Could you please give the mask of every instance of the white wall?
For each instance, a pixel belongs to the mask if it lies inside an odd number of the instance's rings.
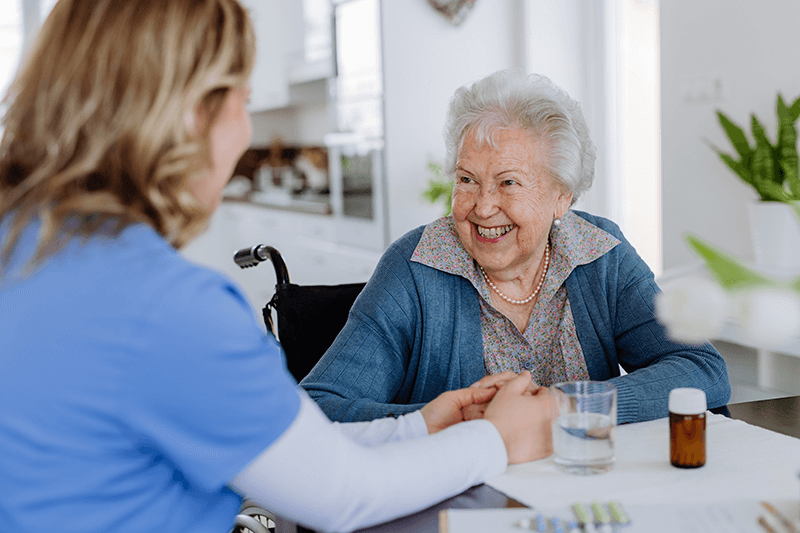
[[[666,269],[696,262],[695,256],[684,243],[684,234],[692,232],[732,254],[747,259],[753,257],[747,219],[746,204],[756,197],[755,193],[727,168],[705,143],[707,139],[726,151],[731,149],[716,119],[715,110],[720,109],[749,131],[749,115],[753,111],[766,126],[770,137],[775,135],[775,99],[778,92],[791,101],[800,94],[800,40],[797,34],[797,24],[800,19],[800,2],[789,0],[670,0],[661,2],[661,69],[663,260]],[[711,99],[697,99],[698,89],[713,88],[716,79],[721,83],[721,98],[711,91]]]
[[[583,101],[587,90],[585,83],[585,70],[587,65],[585,46],[586,35],[582,31],[584,25],[580,0],[566,0],[558,2],[532,1],[525,2],[525,20],[526,30],[524,34],[526,53],[526,67],[529,71],[546,75],[578,101]]]

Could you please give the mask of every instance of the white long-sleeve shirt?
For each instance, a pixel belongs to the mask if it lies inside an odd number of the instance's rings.
[[[418,511],[463,491],[504,470],[507,464],[506,447],[494,425],[485,419],[463,422],[429,436],[423,416],[419,411],[399,417],[347,424],[331,423],[304,391],[297,389],[301,399],[300,411],[288,429],[278,439],[232,480],[231,485],[239,492],[275,514],[314,529],[325,531],[349,531],[383,522]]]

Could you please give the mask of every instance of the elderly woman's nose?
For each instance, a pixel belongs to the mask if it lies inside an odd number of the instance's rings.
[[[482,213],[491,214],[497,207],[497,197],[495,189],[487,187],[481,187],[478,192],[475,199],[475,209],[478,214],[484,214]]]

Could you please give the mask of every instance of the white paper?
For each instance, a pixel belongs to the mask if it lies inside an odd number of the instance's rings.
[[[685,504],[630,506],[621,504],[631,523],[624,527],[615,526],[614,530],[624,533],[765,533],[765,529],[758,525],[759,516],[769,517],[769,513],[759,501],[747,500],[699,504]],[[553,531],[551,517],[558,517],[568,533],[567,523],[576,518],[569,505],[547,510],[533,509],[452,509],[445,511],[447,528],[440,527],[440,533],[521,533],[526,530],[520,525],[520,520],[530,520],[535,524],[535,515],[540,514],[544,517],[548,532]],[[800,508],[796,499],[769,502],[788,518],[797,516]],[[776,518],[769,518],[778,533],[787,532]],[[799,520],[794,520],[795,527],[800,527]],[[588,509],[591,502],[582,502]]]

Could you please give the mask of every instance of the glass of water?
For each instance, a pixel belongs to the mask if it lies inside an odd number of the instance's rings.
[[[556,383],[551,387],[557,403],[558,416],[553,423],[553,445],[556,465],[562,470],[574,474],[593,474],[605,472],[611,469],[615,461],[615,445],[614,430],[617,418],[617,388],[609,382],[590,381]]]

